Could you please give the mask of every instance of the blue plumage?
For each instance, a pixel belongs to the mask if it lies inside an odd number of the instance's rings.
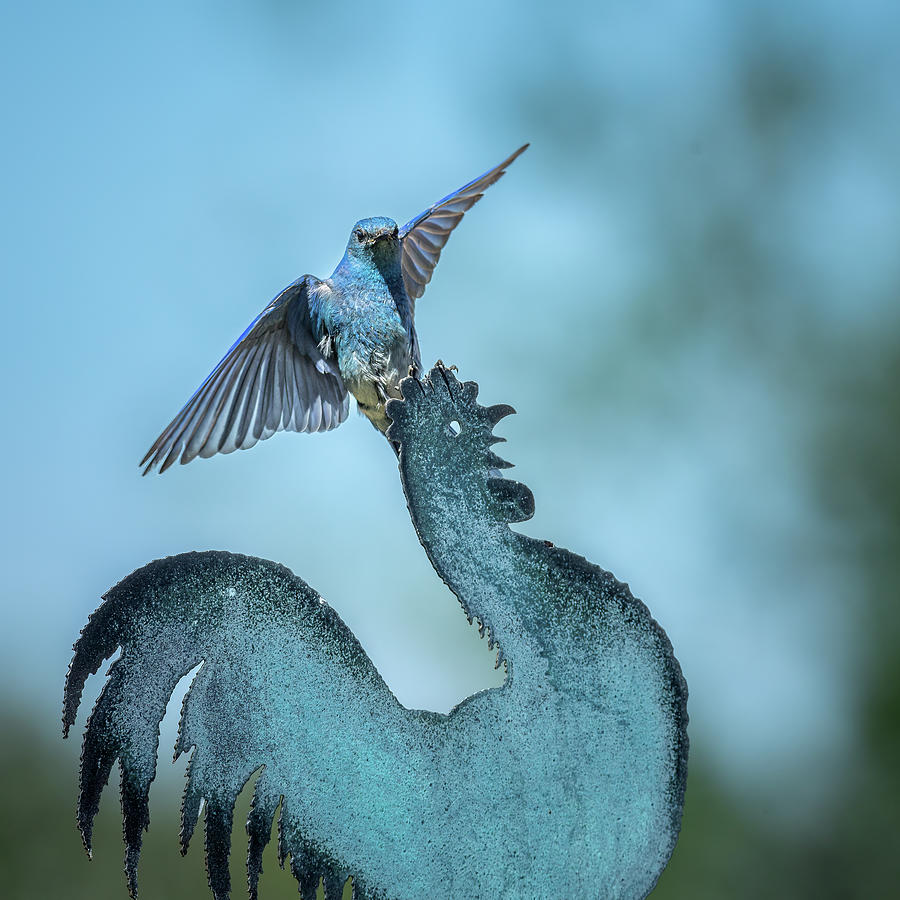
[[[141,460],[145,475],[157,465],[161,473],[178,460],[184,464],[195,458],[247,448],[281,430],[312,432],[331,430],[346,419],[352,393],[360,410],[383,433],[391,423],[384,410],[387,399],[399,397],[399,381],[422,365],[415,327],[415,301],[423,294],[452,230],[489,187],[526,148],[526,144],[497,166],[441,200],[399,228],[394,220],[380,216],[360,220],[353,228],[344,255],[329,279],[305,275],[284,289],[249,326]]]

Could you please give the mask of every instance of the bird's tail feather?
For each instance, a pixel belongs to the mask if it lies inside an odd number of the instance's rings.
[[[265,848],[277,810],[285,816],[284,785],[274,786],[262,764],[269,756],[258,741],[288,741],[271,722],[262,723],[258,672],[278,670],[297,658],[302,642],[314,634],[319,666],[323,661],[322,645],[339,646],[339,655],[365,674],[371,663],[336,614],[303,582],[282,566],[263,560],[226,553],[187,553],[149,564],[133,573],[108,592],[77,640],[66,681],[63,706],[63,734],[74,724],[87,678],[121,648],[86,725],[82,751],[77,821],[87,852],[91,854],[93,825],[103,789],[117,759],[120,766],[126,880],[131,898],[137,897],[137,872],[143,833],[149,825],[148,798],[156,767],[160,722],[179,679],[198,668],[182,709],[175,755],[191,752],[182,809],[181,846],[186,852],[201,810],[205,806],[205,848],[210,888],[216,900],[230,896],[228,861],[235,800],[255,770],[259,772],[248,822],[248,881],[251,897],[255,897]],[[291,828],[278,837],[281,862],[288,854],[303,897],[313,897],[319,880],[324,880],[327,900],[337,900],[349,873],[331,864],[328,857]]]

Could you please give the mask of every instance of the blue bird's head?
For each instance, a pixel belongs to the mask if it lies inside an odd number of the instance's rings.
[[[374,263],[381,268],[399,259],[400,244],[398,226],[394,220],[384,217],[370,217],[358,221],[355,225],[349,239],[346,252],[349,257]]]

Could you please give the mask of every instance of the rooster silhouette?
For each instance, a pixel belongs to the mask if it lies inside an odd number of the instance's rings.
[[[89,854],[93,820],[114,762],[120,761],[127,889],[135,898],[142,833],[149,825],[148,798],[156,767],[160,722],[177,681],[197,668],[181,714],[176,754],[191,752],[181,818],[181,851],[186,852],[203,805],[208,880],[215,900],[230,894],[228,860],[236,797],[256,773],[249,819],[248,884],[256,899],[263,853],[277,816],[279,862],[289,861],[303,899],[313,898],[321,881],[327,899],[338,898],[349,875],[357,898],[639,898],[648,895],[672,853],[680,826],[688,750],[685,682],[666,635],[625,585],[577,555],[509,528],[534,514],[530,489],[497,473],[510,465],[492,451],[494,426],[512,407],[478,405],[476,383],[460,381],[439,363],[422,381],[408,377],[387,410],[411,518],[428,558],[507,667],[504,685],[470,696],[446,715],[402,707],[350,631],[320,596],[286,568],[270,561],[223,552],[188,553],[149,563],[108,591],[77,641],[65,688],[63,725],[66,735],[75,720],[86,678],[121,647],[85,728],[76,819]]]

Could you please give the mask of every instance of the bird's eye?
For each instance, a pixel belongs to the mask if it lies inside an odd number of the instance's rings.
[[[356,229],[354,232],[356,239],[359,243],[363,242],[365,237],[364,232],[360,229]]]

